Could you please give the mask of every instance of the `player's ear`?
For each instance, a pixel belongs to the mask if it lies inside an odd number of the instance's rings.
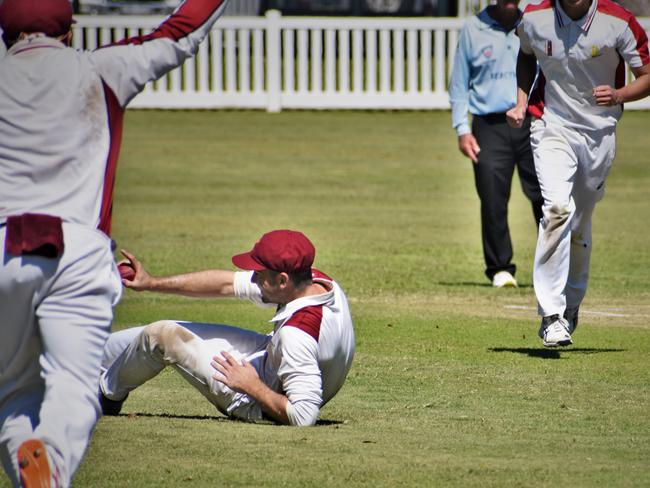
[[[288,274],[285,272],[279,272],[277,276],[277,283],[279,287],[284,288],[290,283],[290,279]]]

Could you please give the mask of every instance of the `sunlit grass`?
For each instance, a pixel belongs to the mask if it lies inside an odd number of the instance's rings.
[[[322,423],[310,430],[228,421],[170,369],[131,394],[121,417],[101,419],[77,480],[77,486],[108,487],[133,486],[377,487],[410,486],[500,487],[523,486],[647,486],[650,482],[650,254],[647,250],[650,176],[647,142],[648,113],[626,113],[619,129],[618,157],[608,182],[607,195],[595,212],[591,284],[573,347],[559,351],[543,349],[536,335],[538,324],[532,287],[532,259],[536,228],[516,179],[509,211],[520,289],[493,291],[483,273],[478,204],[470,164],[458,152],[447,112],[285,112],[273,115],[260,112],[173,112],[137,111],[128,113],[114,208],[114,239],[140,257],[152,273],[175,273],[209,267],[230,267],[230,255],[247,249],[267,230],[286,227],[303,230],[317,245],[316,265],[338,280],[349,294],[357,332],[357,357],[346,386],[322,412]],[[268,331],[269,312],[235,301],[208,301],[127,291],[116,313],[115,329],[166,318],[228,323]]]

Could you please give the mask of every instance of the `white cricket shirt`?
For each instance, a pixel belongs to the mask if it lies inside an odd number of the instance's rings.
[[[559,0],[545,0],[541,3],[527,6],[517,30],[520,40],[520,49],[527,54],[535,54],[542,72],[537,87],[537,96],[531,96],[530,112],[534,115],[555,121],[564,126],[582,130],[598,130],[613,127],[622,114],[622,105],[608,107],[598,106],[592,93],[593,88],[599,85],[607,85],[618,88],[625,84],[625,62],[632,67],[640,67],[649,63],[648,40],[646,33],[631,13],[611,0],[593,0],[588,12],[583,18],[573,21],[562,9]]]
[[[328,402],[341,388],[351,367],[355,349],[355,336],[347,298],[338,284],[320,271],[312,269],[313,281],[323,285],[328,291],[323,294],[296,299],[278,310],[273,318],[274,330],[261,362],[255,364],[263,382],[273,390],[288,397],[287,414],[292,425],[313,425],[318,418],[320,408]],[[249,300],[259,305],[263,304],[259,287],[251,282],[252,272],[236,272],[234,278],[235,295],[239,298]],[[261,408],[246,395],[239,395],[228,410],[253,420],[261,417]]]
[[[0,60],[0,225],[8,216],[26,213],[42,213],[61,217],[64,221],[99,229],[110,235],[114,182],[122,132],[123,113],[127,103],[142,90],[147,82],[157,79],[193,55],[225,7],[225,0],[187,0],[151,34],[129,38],[120,43],[91,52],[76,51],[51,38],[34,35],[13,45]]]

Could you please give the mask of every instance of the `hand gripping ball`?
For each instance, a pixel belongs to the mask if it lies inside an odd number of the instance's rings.
[[[130,281],[134,279],[136,274],[134,268],[128,263],[119,263],[118,268],[121,278]]]

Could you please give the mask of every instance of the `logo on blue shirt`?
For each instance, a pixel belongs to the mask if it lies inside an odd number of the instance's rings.
[[[488,46],[483,47],[480,54],[486,58],[491,58],[491,57],[493,53],[493,49],[492,45],[488,45]]]

